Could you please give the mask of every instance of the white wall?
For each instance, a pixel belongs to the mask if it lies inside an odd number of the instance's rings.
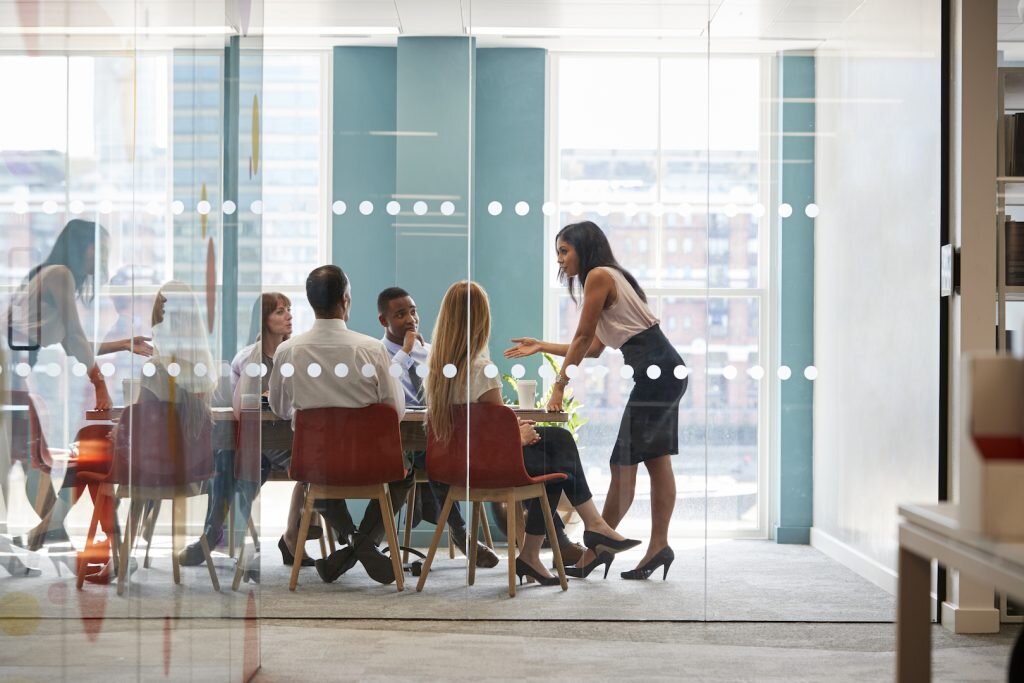
[[[939,357],[940,74],[940,3],[935,0],[869,0],[845,25],[840,39],[828,42],[817,54],[817,127],[816,194],[821,210],[815,230],[815,360],[820,373],[814,392],[814,528],[811,542],[887,588],[893,589],[897,550],[897,503],[935,501],[937,493]]]

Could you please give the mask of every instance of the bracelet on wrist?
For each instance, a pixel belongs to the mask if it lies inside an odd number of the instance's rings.
[[[568,385],[569,381],[569,377],[562,375],[558,375],[554,381],[555,384],[564,388]]]

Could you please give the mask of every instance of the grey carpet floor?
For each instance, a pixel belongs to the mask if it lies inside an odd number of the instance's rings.
[[[76,591],[71,573],[50,562],[44,562],[44,576],[18,579],[0,577],[0,616],[18,616],[20,609],[54,618],[201,618],[244,617],[249,608],[248,591],[254,591],[257,613],[264,617],[303,619],[614,620],[887,622],[894,617],[894,597],[809,546],[780,545],[767,541],[724,541],[679,548],[666,582],[659,578],[641,582],[620,580],[617,572],[634,566],[641,553],[624,553],[617,558],[608,579],[570,580],[568,591],[525,584],[514,600],[507,597],[507,564],[477,572],[476,586],[466,587],[466,559],[448,559],[446,554],[436,561],[422,594],[415,591],[415,578],[407,575],[405,592],[374,583],[358,565],[333,584],[323,584],[313,568],[302,568],[297,592],[287,590],[290,569],[282,565],[273,539],[265,538],[259,589],[250,583],[241,593],[231,593],[232,561],[226,557],[216,559],[222,592],[214,593],[205,567],[183,568],[183,585],[173,585],[167,548],[155,546],[151,568],[133,573],[126,597],[117,597],[113,586],[86,585],[84,591]]]

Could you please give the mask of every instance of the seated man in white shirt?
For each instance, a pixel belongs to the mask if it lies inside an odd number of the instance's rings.
[[[428,363],[430,344],[425,341],[419,331],[419,317],[415,302],[407,291],[399,287],[389,287],[380,293],[377,300],[379,321],[385,329],[385,335],[381,340],[392,359],[402,370],[400,377],[407,407],[424,408],[423,379]],[[448,485],[430,481],[420,487],[416,500],[421,502],[422,518],[435,525],[448,492]],[[448,519],[448,527],[456,547],[466,553],[467,541],[466,526],[457,501],[452,507]],[[476,566],[490,569],[498,564],[498,558],[491,548],[478,541]],[[415,451],[410,454],[415,467],[425,471],[425,451]]]
[[[405,412],[404,394],[398,381],[389,374],[390,359],[380,341],[348,329],[346,325],[352,302],[348,278],[338,266],[326,265],[312,270],[306,281],[307,298],[317,317],[311,330],[283,342],[277,349],[269,382],[269,406],[280,418],[292,418],[296,410],[326,407],[359,408],[378,403],[394,405],[400,418]],[[358,529],[353,524],[345,500],[317,501],[317,508],[334,528],[339,539],[349,539],[349,545],[333,553],[327,560],[316,560],[316,569],[324,582],[332,582],[359,561],[372,579],[385,584],[395,580],[390,560],[376,546],[383,540],[384,527],[380,509],[376,501],[369,502]],[[404,480],[388,484],[394,509],[399,510],[407,495],[412,480],[411,475]],[[320,373],[311,373],[306,370],[315,362],[321,369]],[[368,365],[375,370],[368,378],[361,370]]]

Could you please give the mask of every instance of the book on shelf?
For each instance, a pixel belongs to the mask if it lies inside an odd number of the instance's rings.
[[[1024,222],[1007,220],[1005,226],[1005,286],[1024,286]]]

